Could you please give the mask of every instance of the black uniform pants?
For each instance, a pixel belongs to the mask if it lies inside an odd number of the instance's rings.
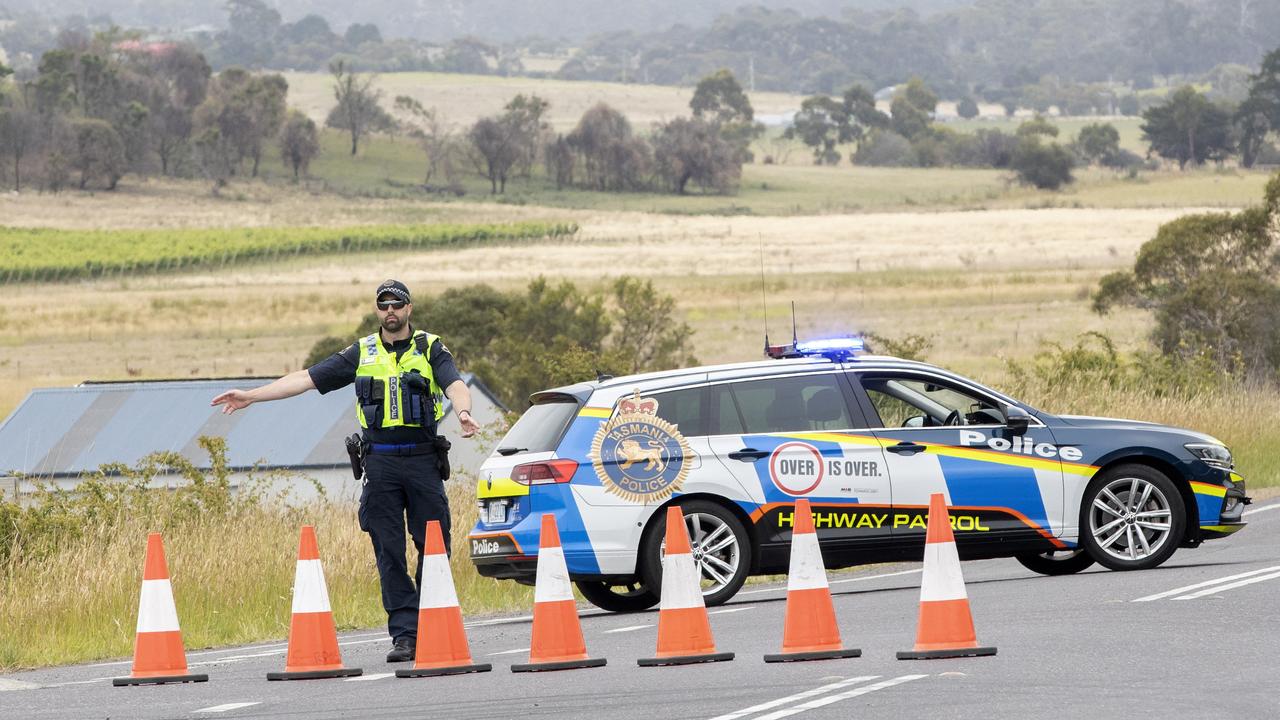
[[[434,454],[409,456],[372,454],[365,459],[366,482],[360,498],[359,517],[360,526],[371,538],[380,577],[383,606],[388,616],[388,630],[392,639],[416,637],[426,523],[431,520],[439,520],[447,551],[450,543],[450,517],[447,499]],[[418,563],[414,579],[409,578],[406,557],[405,519],[418,554]]]

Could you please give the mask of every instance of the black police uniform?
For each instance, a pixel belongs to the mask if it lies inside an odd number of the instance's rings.
[[[365,447],[372,447],[365,460],[366,481],[361,494],[359,509],[360,528],[370,535],[380,576],[383,605],[388,617],[388,631],[393,640],[416,638],[425,526],[429,520],[439,520],[447,549],[450,541],[450,513],[435,454],[430,451],[420,454],[399,454],[411,446],[417,451],[433,441],[434,427],[402,427],[364,429]],[[347,387],[355,381],[360,347],[355,344],[309,368],[308,373],[321,394]],[[442,342],[436,341],[430,349],[428,359],[438,386],[444,389],[460,378],[451,354]],[[409,530],[418,553],[418,565],[413,581],[409,578],[404,550],[406,514]],[[387,347],[398,359],[413,347],[412,328],[410,337]]]

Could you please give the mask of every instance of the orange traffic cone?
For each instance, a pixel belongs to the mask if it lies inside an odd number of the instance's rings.
[[[113,678],[113,686],[198,682],[207,682],[208,674],[189,674],[163,546],[161,533],[150,533],[148,538],[136,631],[135,649],[131,677]]]
[[[901,651],[897,653],[898,660],[996,655],[996,647],[978,647],[954,536],[950,524],[948,510],[943,494],[934,492],[931,497],[928,519],[920,600],[920,607],[917,640],[913,651]]]
[[[529,663],[511,665],[512,672],[525,672],[597,667],[606,665],[606,658],[589,658],[587,654],[555,518],[551,513],[542,514],[535,588],[535,600]]]
[[[735,653],[717,653],[700,587],[699,574],[695,565],[682,511],[678,505],[670,505],[667,512],[666,532],[656,657],[638,660],[639,666],[678,665],[732,660]]]
[[[764,655],[765,662],[782,662],[860,657],[861,649],[843,649],[821,553],[808,500],[801,498],[795,504],[782,654]]]
[[[282,680],[350,677],[363,675],[360,668],[345,668],[342,663],[326,584],[318,552],[318,547],[313,526],[307,525],[301,529],[292,604],[292,614],[285,672],[267,673],[267,680]]]
[[[403,678],[438,676],[491,671],[491,664],[473,664],[439,521],[428,521],[426,528],[426,539],[423,557],[422,578],[419,590],[419,614],[414,666],[410,669],[396,670],[396,677]]]

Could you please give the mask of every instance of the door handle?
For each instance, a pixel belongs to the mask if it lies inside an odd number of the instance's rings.
[[[910,442],[900,442],[896,444],[885,448],[888,452],[892,452],[897,454],[909,456],[925,450],[927,446]]]
[[[743,448],[743,449],[729,453],[728,456],[731,459],[747,462],[753,462],[770,455],[770,451],[757,450],[753,448]]]

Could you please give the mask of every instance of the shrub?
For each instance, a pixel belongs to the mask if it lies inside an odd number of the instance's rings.
[[[858,147],[851,157],[851,162],[856,165],[909,167],[917,164],[915,152],[910,142],[903,136],[891,130],[881,129],[872,132]]]
[[[1011,160],[1011,166],[1017,174],[1019,182],[1041,189],[1056,190],[1074,180],[1071,172],[1073,161],[1070,153],[1057,143],[1041,143],[1036,135],[1028,135],[1020,140]]]

